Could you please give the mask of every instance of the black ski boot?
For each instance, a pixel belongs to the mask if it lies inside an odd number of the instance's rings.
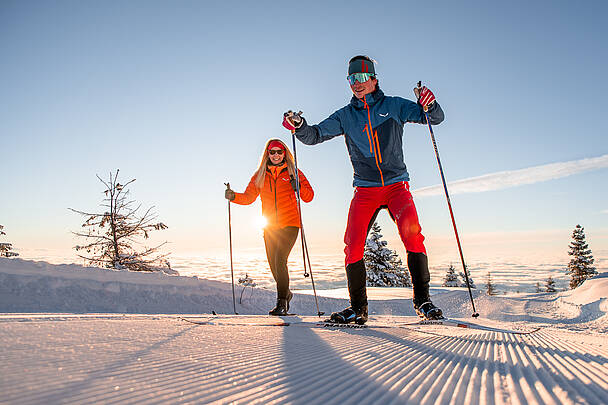
[[[366,323],[368,319],[368,306],[366,290],[366,271],[363,259],[356,262],[348,264],[346,268],[349,295],[351,306],[339,312],[333,312],[327,322],[346,324],[351,323],[362,325]]]
[[[430,276],[428,268],[428,259],[425,253],[408,252],[407,253],[407,260],[412,282],[413,290],[413,300],[414,308],[418,316],[427,320],[434,320],[443,319],[442,310],[434,305],[431,301],[429,295],[429,288]]]
[[[419,305],[414,304],[414,308],[418,316],[426,320],[437,320],[444,319],[443,315],[442,310],[434,305],[430,300],[427,300]]]
[[[343,324],[354,323],[361,325],[365,324],[368,319],[368,306],[364,306],[356,309],[355,308],[349,307],[339,312],[333,312],[327,322]]]
[[[270,312],[269,310],[269,315],[276,316],[285,316],[289,315],[289,305],[291,300],[293,296],[293,294],[290,290],[287,298],[277,298],[277,302],[275,308],[273,308]]]
[[[333,312],[327,322],[340,323],[344,324],[353,322],[361,325],[368,321],[368,307],[366,289],[366,271],[363,259],[356,262],[348,264],[346,268],[349,295],[351,306],[339,312]]]

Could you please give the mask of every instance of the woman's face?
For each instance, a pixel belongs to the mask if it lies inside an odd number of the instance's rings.
[[[284,150],[280,148],[274,147],[268,151],[270,160],[272,164],[277,165],[283,162],[284,158]]]

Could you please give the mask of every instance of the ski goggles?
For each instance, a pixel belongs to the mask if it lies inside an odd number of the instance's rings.
[[[269,150],[268,151],[269,155],[273,155],[277,154],[282,155],[284,154],[284,150],[280,149],[279,150],[271,149]]]
[[[357,81],[361,83],[365,83],[366,82],[372,78],[374,78],[375,75],[371,73],[354,73],[352,74],[347,76],[347,81],[348,81],[350,85],[354,85]]]

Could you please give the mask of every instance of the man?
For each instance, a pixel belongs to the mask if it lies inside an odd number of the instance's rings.
[[[331,314],[330,322],[365,324],[368,317],[368,306],[366,290],[366,273],[363,256],[367,234],[380,209],[387,208],[396,225],[407,252],[407,261],[413,285],[413,303],[418,316],[428,319],[442,319],[442,311],[431,302],[429,294],[429,280],[428,261],[416,209],[408,187],[409,175],[404,162],[402,141],[404,123],[409,122],[426,124],[425,110],[432,125],[442,123],[444,115],[432,92],[425,87],[415,90],[419,102],[415,102],[399,97],[386,97],[379,87],[373,60],[366,56],[358,55],[349,60],[347,79],[353,93],[350,103],[316,125],[308,125],[304,118],[290,111],[284,114],[283,126],[293,131],[300,141],[308,145],[318,144],[343,134],[353,167],[355,192],[350,206],[347,226],[344,238],[346,256],[345,261],[351,307]]]

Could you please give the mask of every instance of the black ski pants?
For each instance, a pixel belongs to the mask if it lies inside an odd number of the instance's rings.
[[[298,236],[299,228],[294,226],[288,226],[281,228],[268,228],[264,230],[264,240],[268,262],[273,276],[277,285],[277,299],[287,299],[289,294],[289,276],[287,262],[290,253]]]

